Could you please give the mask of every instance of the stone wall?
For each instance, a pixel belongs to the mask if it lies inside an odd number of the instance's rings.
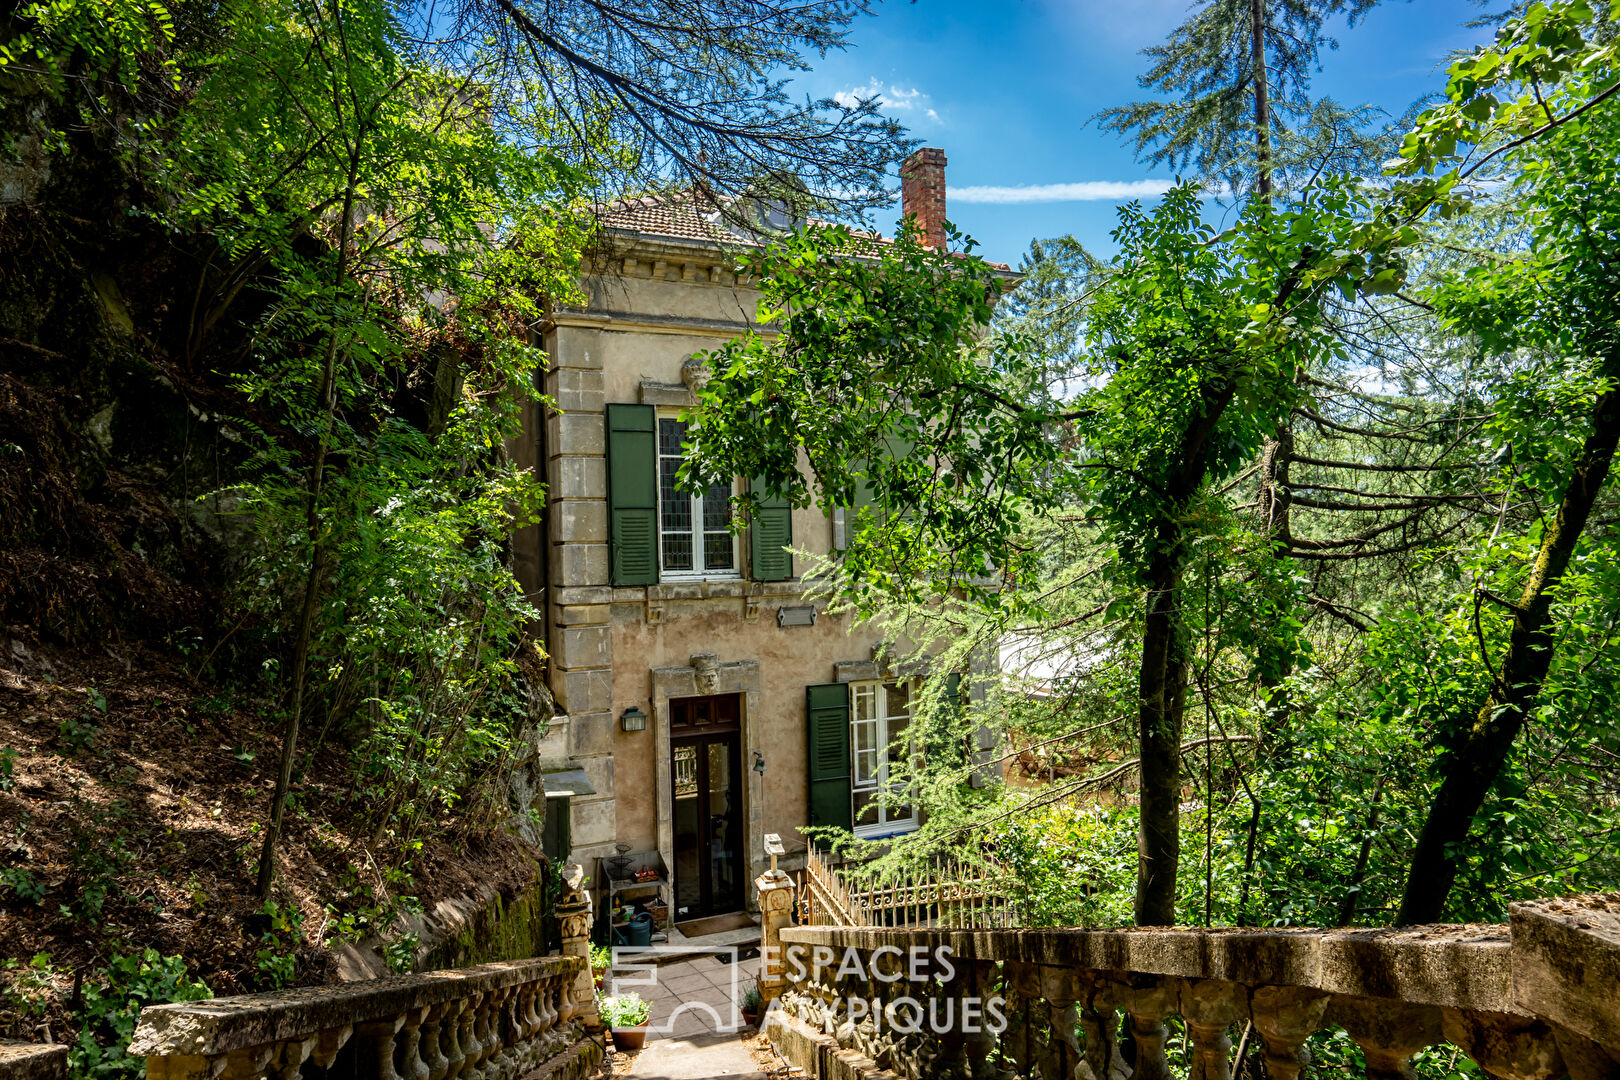
[[[710,246],[641,239],[598,266],[583,283],[591,301],[586,309],[557,311],[544,340],[552,362],[543,387],[558,407],[524,435],[536,448],[517,451],[543,462],[550,490],[544,552],[517,550],[514,561],[531,591],[546,583],[551,687],[562,715],[553,725],[546,752],[554,762],[584,769],[596,793],[572,799],[573,857],[589,864],[623,840],[637,850],[667,849],[668,720],[637,733],[621,732],[618,718],[633,705],[657,720],[673,693],[660,687],[658,670],[690,667],[693,656],[713,656],[719,665],[755,665],[743,717],[742,756],[748,779],[744,816],[750,860],[739,875],[749,879],[764,867],[760,835],[776,831],[797,849],[797,828],[807,820],[805,774],[805,686],[837,681],[837,664],[869,666],[880,632],[820,613],[812,626],[778,626],[777,613],[784,606],[803,606],[804,559],[796,559],[792,581],[759,583],[747,577],[747,537],[739,539],[741,577],[615,588],[609,579],[605,408],[610,403],[650,404],[669,417],[689,405],[703,375],[694,357],[744,332],[754,317],[758,294],[734,278],[728,254]],[[834,540],[831,518],[813,506],[793,512],[793,546],[825,554]],[[763,779],[751,769],[757,750],[766,763]],[[519,536],[519,549],[542,540]]]

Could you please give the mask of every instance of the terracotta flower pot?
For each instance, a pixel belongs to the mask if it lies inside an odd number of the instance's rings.
[[[742,1012],[742,1016],[746,1024],[757,1027],[759,1022],[760,1014],[758,1011],[752,1011],[745,1009]]]
[[[647,1034],[645,1024],[630,1028],[612,1028],[612,1036],[615,1049],[622,1052],[638,1051],[643,1048]]]

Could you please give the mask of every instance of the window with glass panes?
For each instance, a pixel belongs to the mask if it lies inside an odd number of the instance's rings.
[[[678,489],[676,479],[683,457],[682,445],[688,425],[676,419],[660,418],[658,429],[659,501],[661,567],[665,577],[695,577],[734,576],[738,573],[736,539],[730,530],[732,485],[727,483],[713,485],[701,494]]]
[[[896,800],[904,797],[905,762],[913,750],[908,734],[911,706],[911,691],[908,683],[851,683],[851,786],[854,832],[858,836],[888,835],[916,827],[915,807]],[[885,790],[891,793],[886,805],[880,797]]]

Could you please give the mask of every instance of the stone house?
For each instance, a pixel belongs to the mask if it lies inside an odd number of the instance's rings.
[[[685,409],[703,372],[695,357],[752,326],[758,293],[732,273],[737,246],[754,242],[696,199],[679,197],[621,202],[606,209],[601,245],[582,283],[588,304],[554,312],[542,338],[551,363],[542,387],[559,409],[531,415],[514,457],[537,470],[549,488],[545,521],[515,539],[518,577],[546,615],[550,686],[561,712],[545,742],[549,767],[577,771],[571,810],[572,855],[601,886],[601,860],[626,843],[633,852],[657,852],[670,877],[668,900],[674,922],[743,909],[753,902],[750,881],[768,866],[764,835],[781,835],[790,868],[805,847],[801,825],[838,822],[873,837],[915,828],[914,815],[874,805],[887,770],[886,749],[907,725],[909,687],[882,674],[873,659],[881,634],[813,606],[803,597],[805,564],[787,548],[826,553],[840,541],[841,513],[768,505],[741,535],[732,533],[729,498],[747,479],[694,496],[675,488]],[[944,153],[932,148],[916,152],[903,166],[903,206],[937,239],[944,221]]]

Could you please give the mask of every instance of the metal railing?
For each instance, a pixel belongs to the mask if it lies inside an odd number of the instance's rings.
[[[799,882],[799,923],[811,926],[982,928],[1008,928],[1020,925],[1008,874],[989,868],[942,860],[885,876],[842,871],[828,854],[811,845]]]

